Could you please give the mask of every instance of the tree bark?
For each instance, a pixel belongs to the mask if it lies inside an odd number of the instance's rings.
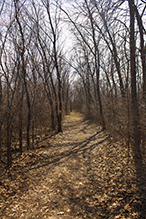
[[[0,79],[0,159],[1,161],[1,157],[2,143],[2,87],[1,76]]]
[[[140,45],[141,49],[140,47],[141,59],[142,63],[143,79],[143,99],[146,105],[146,46],[144,46],[144,31],[146,35],[146,31],[143,26],[142,18],[139,13],[137,8],[135,4],[134,7],[135,12],[138,25],[140,34]]]
[[[56,69],[57,78],[58,82],[58,96],[59,106],[57,115],[58,127],[58,133],[61,132],[62,132],[62,94],[61,79],[58,63],[57,55],[56,40],[57,42],[56,35],[53,25],[50,12],[49,7],[49,3],[47,3],[47,11],[48,15],[51,28],[53,36],[53,45],[54,61],[54,65]]]
[[[103,130],[106,129],[104,118],[102,105],[100,91],[99,83],[100,69],[99,70],[100,66],[100,60],[98,47],[95,36],[95,32],[93,18],[91,12],[87,3],[87,0],[85,0],[86,5],[88,10],[89,16],[90,21],[92,29],[92,35],[94,46],[94,52],[95,68],[96,75],[97,87],[97,93],[99,106],[100,114],[102,125]]]
[[[135,45],[134,28],[134,0],[128,0],[129,4],[130,12],[130,54],[131,78],[131,107],[132,119],[133,137],[134,144],[133,145],[133,150],[135,158],[135,159],[139,158],[142,159],[142,157],[140,149],[140,130],[138,129],[139,117],[139,113],[137,97],[136,77],[136,73],[135,56]]]
[[[16,0],[14,0],[15,6],[15,17],[18,24],[21,37],[21,41],[22,45],[19,49],[20,51],[20,55],[22,63],[22,68],[23,80],[26,93],[27,103],[28,110],[27,121],[27,149],[28,151],[30,148],[30,129],[31,113],[31,106],[29,94],[27,85],[26,76],[25,58],[24,56],[25,54],[25,40],[23,31],[22,26],[19,19],[18,8],[17,2],[18,3]]]

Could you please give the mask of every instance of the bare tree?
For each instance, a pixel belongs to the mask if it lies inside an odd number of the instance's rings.
[[[136,5],[134,3],[134,9],[136,16],[137,21],[140,34],[140,50],[142,63],[143,79],[143,99],[146,104],[146,45],[144,45],[144,34],[146,34],[146,29],[144,27],[142,18],[144,14],[144,12],[146,9],[146,4],[143,8],[141,15],[140,14]]]
[[[47,0],[46,4],[46,8],[48,16],[49,21],[52,34],[53,52],[54,60],[54,64],[56,71],[57,78],[58,82],[58,96],[59,106],[57,112],[58,129],[58,132],[62,132],[62,97],[61,92],[62,94],[61,78],[61,74],[59,68],[58,58],[57,45],[57,31],[56,33],[58,26],[58,21],[56,17],[55,19],[56,21],[54,25],[53,24],[53,23],[50,10],[50,2],[51,1]]]
[[[23,28],[21,23],[19,19],[20,19],[20,10],[21,6],[18,5],[19,1],[14,0],[15,11],[15,15],[16,21],[17,22],[20,33],[21,41],[20,40],[19,51],[20,55],[22,64],[22,73],[23,81],[25,89],[27,100],[28,113],[27,124],[27,149],[31,148],[30,147],[30,129],[31,113],[31,106],[29,94],[27,85],[27,81],[26,77],[27,73],[26,72],[25,55],[26,48],[25,48],[26,46],[24,34]],[[23,1],[22,6],[24,3]]]
[[[137,95],[137,90],[136,73],[135,55],[135,48],[134,25],[134,10],[135,12],[134,5],[134,0],[129,0],[130,18],[130,58],[131,76],[131,106],[133,131],[133,135],[134,143],[133,148],[134,146],[134,152],[135,156],[140,158],[141,161],[142,159],[142,157],[140,149],[140,130],[138,129],[139,119],[140,121],[139,113]]]

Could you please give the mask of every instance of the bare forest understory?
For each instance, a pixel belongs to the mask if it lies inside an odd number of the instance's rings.
[[[48,218],[49,219],[71,219],[76,218],[80,219],[85,218],[97,219],[104,218],[118,219],[131,218],[146,218],[146,172],[144,169],[140,179],[137,177],[131,149],[129,150],[123,139],[115,141],[109,135],[94,124],[90,124],[89,121],[85,120],[81,114],[74,112],[65,117],[63,124],[63,132],[47,138],[39,143],[39,148],[25,152],[20,156],[13,160],[13,164],[9,171],[1,167],[0,190],[0,218],[3,219],[9,218],[14,219]]]

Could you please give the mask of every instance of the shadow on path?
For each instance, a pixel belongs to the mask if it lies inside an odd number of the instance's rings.
[[[146,219],[146,165],[143,160],[141,157],[141,159],[136,156],[134,156],[135,170],[136,170],[137,182],[136,180],[138,190],[137,192],[141,198],[138,206],[137,207],[138,211],[139,209],[140,215],[140,219]],[[134,155],[134,152],[133,153]]]
[[[89,145],[93,139],[99,135],[102,131],[100,131],[98,132],[87,139],[81,142],[77,143],[70,144],[71,147],[67,150],[58,154],[56,154],[52,156],[47,156],[46,155],[45,160],[43,160],[41,165],[37,165],[37,163],[35,163],[36,166],[34,167],[34,162],[33,165],[32,163],[33,167],[29,168],[31,169],[29,170],[36,169],[52,164],[56,165],[56,163],[60,162],[62,159],[67,158],[67,160],[71,158],[71,156],[76,156],[80,154],[80,155],[82,154],[84,158],[86,156],[84,155],[87,150],[92,150],[96,147],[101,144],[110,137],[108,136],[107,135],[104,139],[97,143],[92,143],[94,144]],[[65,144],[66,145],[61,145],[61,147],[65,147],[67,145]],[[63,162],[65,162],[64,159]]]

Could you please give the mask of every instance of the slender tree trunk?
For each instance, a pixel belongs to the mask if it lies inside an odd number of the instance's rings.
[[[57,58],[56,43],[56,35],[54,31],[53,30],[54,35],[53,33],[54,37],[54,43],[53,41],[54,52],[55,66],[57,74],[58,84],[58,93],[59,107],[57,115],[58,125],[58,133],[61,132],[62,132],[62,97],[61,93],[62,95],[61,81],[59,69]]]
[[[146,106],[146,45],[143,49],[141,56],[142,56],[142,60],[143,72],[143,98]]]
[[[10,138],[11,140],[10,133],[10,110],[9,95],[9,84],[7,80],[7,116],[6,114],[7,122],[7,127],[6,125],[7,129],[6,127],[7,139],[7,144],[6,142],[7,148],[7,165],[10,166],[12,161],[11,154],[11,143]]]
[[[86,90],[85,88],[86,92],[86,99],[87,113],[87,117],[90,118],[91,111],[90,107],[91,109],[91,103],[90,92],[90,88],[89,73],[87,68],[86,77]]]
[[[45,83],[44,87],[46,91],[48,100],[49,100],[49,102],[51,110],[51,124],[52,130],[56,131],[54,130],[56,130],[55,120],[54,107],[53,100],[52,100],[50,88],[46,77],[45,75]],[[57,107],[56,112],[58,112],[58,107],[56,106],[57,104],[54,105]],[[56,102],[56,95],[55,97],[55,104]],[[56,92],[55,89],[54,92]],[[45,67],[44,70],[45,72]]]
[[[58,133],[61,132],[62,132],[62,94],[61,79],[58,63],[57,55],[57,51],[56,44],[57,40],[55,31],[53,25],[50,12],[49,7],[49,3],[47,3],[47,11],[48,15],[51,28],[53,36],[53,45],[54,61],[54,65],[56,69],[57,78],[58,82],[58,96],[59,108],[57,113],[58,129]]]
[[[19,149],[21,155],[22,153],[22,114],[23,100],[23,95],[21,98],[19,108],[20,106],[19,111]]]
[[[112,37],[112,36],[109,30],[105,16],[105,14],[103,13],[99,13],[100,16],[103,22],[103,24],[107,33],[108,33],[109,39],[112,45],[112,49],[110,49],[110,51],[113,57],[116,69],[118,74],[120,85],[120,90],[122,98],[125,99],[125,91],[123,82],[120,68],[120,63],[118,59],[118,55],[116,46],[113,38]],[[92,0],[92,1],[94,5],[97,9],[98,10],[99,10],[97,4],[98,3],[94,0]],[[109,45],[108,41],[106,40],[105,40],[109,48],[110,48]],[[104,37],[104,34],[103,34],[101,29],[98,27],[102,34]]]
[[[10,134],[10,123],[9,118],[10,120],[9,116],[10,116],[8,112],[7,117],[7,165],[10,166],[11,164],[12,159],[11,158],[11,149]]]
[[[31,108],[30,103],[29,96],[27,93],[27,101],[28,111],[27,124],[27,148],[29,151],[30,147],[30,132],[31,118]]]
[[[67,84],[66,94],[65,103],[65,114],[68,115],[69,113],[68,105],[69,103],[69,84]]]
[[[97,83],[97,92],[99,105],[100,113],[102,124],[102,129],[105,130],[106,128],[103,114],[103,110],[102,105],[100,92],[99,81],[99,67],[96,71]]]
[[[0,159],[1,161],[1,157],[2,145],[2,87],[1,76],[0,79]]]
[[[51,106],[51,122],[52,130],[55,130],[56,129],[55,122],[55,118],[54,113],[53,106]]]
[[[100,66],[100,60],[98,47],[95,36],[95,31],[93,19],[92,14],[90,10],[88,5],[87,0],[85,0],[86,5],[88,10],[90,21],[92,29],[92,35],[94,46],[94,52],[95,68],[96,75],[97,85],[97,92],[99,107],[100,111],[100,115],[102,123],[102,126],[103,130],[106,128],[104,119],[102,105],[100,91],[99,83],[100,69],[99,70]]]
[[[137,97],[136,79],[136,73],[135,56],[135,46],[134,29],[134,0],[128,0],[129,4],[130,12],[130,56],[131,74],[131,108],[132,118],[133,136],[134,143],[133,146],[133,150],[135,158],[135,159],[138,158],[142,159],[142,157],[140,149],[140,130],[138,129],[139,117],[139,113]]]
[[[135,48],[134,29],[134,11],[135,13],[134,6],[134,0],[128,0],[129,4],[130,12],[130,54],[131,74],[131,107],[133,131],[133,139],[134,141],[132,147],[133,152],[133,156],[135,164],[136,173],[138,181],[137,186],[140,190],[140,192],[143,185],[144,185],[145,181],[143,178],[143,174],[145,174],[145,168],[143,164],[142,154],[140,148],[140,142],[141,138],[140,134],[140,129],[138,128],[139,118],[139,113],[137,97],[136,86],[136,79],[135,52]],[[141,209],[144,212],[140,211],[139,214],[139,218],[144,218],[143,216],[145,215],[146,211],[146,205],[145,200],[141,195],[141,202],[142,204]]]
[[[21,36],[21,41],[22,45],[20,49],[19,47],[20,53],[22,64],[22,68],[23,80],[26,93],[27,103],[28,110],[27,123],[27,150],[31,149],[30,148],[30,129],[31,113],[31,107],[29,94],[26,80],[26,74],[25,59],[24,54],[25,56],[25,40],[22,26],[19,19],[19,13],[18,15],[19,10],[18,5],[18,1],[16,0],[14,0],[15,8],[15,17],[19,27],[19,29]]]
[[[137,8],[135,4],[134,6],[135,14],[136,14],[137,22],[139,27],[140,37],[140,45],[141,59],[142,63],[143,79],[143,99],[146,105],[146,45],[144,45],[144,30],[143,25],[142,18],[139,13]],[[145,33],[146,35],[146,32]]]

